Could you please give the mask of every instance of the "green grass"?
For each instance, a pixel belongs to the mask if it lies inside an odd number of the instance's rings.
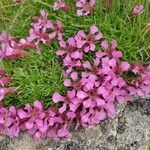
[[[112,9],[108,10],[106,7],[106,0],[97,0],[96,7],[96,11],[90,16],[81,17],[77,17],[75,13],[76,9],[74,0],[68,0],[67,2],[71,4],[72,8],[70,12],[65,12],[62,10],[55,12],[52,11],[52,7],[54,0],[24,0],[22,4],[16,4],[11,1],[13,0],[0,0],[0,32],[5,30],[13,36],[19,38],[26,37],[28,33],[33,16],[38,15],[40,10],[43,9],[47,10],[49,14],[49,18],[53,20],[61,20],[65,29],[65,38],[75,34],[79,29],[83,29],[88,32],[90,26],[94,24],[98,26],[105,38],[109,40],[114,39],[118,40],[119,44],[119,48],[123,51],[124,55],[124,59],[133,62],[141,62],[145,64],[149,64],[150,54],[150,49],[147,47],[150,46],[150,30],[149,32],[144,28],[147,23],[150,23],[150,0],[114,0],[113,3]],[[54,91],[58,91],[64,94],[66,90],[63,86],[63,79],[61,73],[61,66],[55,53],[58,48],[58,43],[56,42],[52,45],[42,46],[42,55],[37,55],[33,50],[29,50],[29,57],[26,59],[19,59],[16,61],[3,61],[1,64],[8,72],[14,78],[14,82],[10,85],[19,87],[20,90],[18,94],[16,95],[7,96],[3,102],[6,106],[14,105],[20,106],[26,103],[30,103],[32,104],[34,100],[38,99],[44,102],[45,107],[52,105],[51,96]],[[132,9],[138,2],[144,5],[145,9],[144,13],[138,17],[134,18],[130,15]]]

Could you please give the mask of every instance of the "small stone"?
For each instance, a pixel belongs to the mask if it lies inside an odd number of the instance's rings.
[[[107,147],[103,146],[98,148],[100,149],[98,150],[109,150]]]
[[[7,150],[8,149],[9,139],[5,137],[4,138],[4,139],[0,141],[0,150]]]
[[[137,141],[133,141],[135,142],[131,143],[131,147],[135,149],[135,150],[138,149],[139,144],[138,143]]]
[[[77,143],[73,142],[73,141],[66,143],[64,149],[65,150],[84,150],[84,143],[85,142],[81,141]]]
[[[145,99],[143,99],[137,98],[139,99],[135,99],[132,103],[129,103],[130,110],[135,111],[139,111],[147,115],[150,115],[150,99],[149,98]]]
[[[105,120],[100,123],[100,124],[102,132],[105,133],[107,132],[107,130],[109,122],[108,120]]]
[[[112,143],[110,144],[114,144],[116,140],[116,138],[112,135],[111,135],[107,137],[107,142]]]
[[[143,100],[143,102],[142,109],[144,114],[149,115],[150,115],[150,99],[145,99],[147,100]]]
[[[126,144],[125,147],[123,146],[118,147],[117,150],[131,150],[129,145]]]
[[[125,132],[126,126],[125,122],[120,122],[117,127],[117,133],[121,134]]]
[[[109,150],[108,145],[105,143],[101,143],[103,144],[99,145],[98,150]]]

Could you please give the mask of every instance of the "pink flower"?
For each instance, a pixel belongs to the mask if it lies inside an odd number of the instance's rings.
[[[70,6],[65,4],[64,0],[58,0],[54,3],[53,8],[54,11],[61,9],[62,9],[66,11],[68,11],[70,8]]]
[[[4,99],[5,96],[9,94],[12,94],[17,92],[17,88],[11,87],[7,88],[0,88],[0,102],[3,98]]]
[[[10,77],[4,77],[0,79],[0,87],[3,87],[11,82],[12,82],[12,78]]]
[[[133,8],[132,13],[133,16],[138,16],[144,12],[144,6],[142,5],[137,5]]]
[[[123,52],[119,51],[116,50],[117,46],[118,45],[116,40],[112,40],[112,44],[111,42],[112,46],[110,48],[108,42],[109,41],[104,40],[103,42],[102,40],[101,46],[103,46],[101,47],[105,49],[108,57],[111,57],[117,60],[118,60],[122,57],[122,53]],[[104,54],[103,56],[105,56]]]
[[[1,106],[0,107],[0,133],[1,135],[5,135],[6,133],[5,126],[6,120],[6,116],[8,112],[9,111],[5,108]]]
[[[83,31],[79,31],[75,37],[75,38],[77,42],[77,46],[78,48],[82,48],[86,53],[90,51],[94,51],[96,47],[95,42],[99,40],[103,37],[103,34],[99,31],[97,26],[94,25],[90,27],[90,32],[87,36]]]
[[[22,120],[26,120],[24,124],[24,128],[27,129],[30,135],[33,135],[36,140],[40,139],[44,135],[47,130],[48,126],[47,128],[47,124],[48,123],[44,122],[45,115],[45,111],[44,113],[43,107],[40,101],[36,101],[34,102],[34,106],[32,109],[31,106],[27,104],[24,109],[22,109],[18,110],[18,114],[20,119]]]
[[[60,130],[59,128],[57,135],[58,133],[58,137],[62,137],[61,138],[63,137],[68,138],[70,137],[70,133],[67,128],[67,125],[64,125]]]
[[[95,0],[88,0],[90,1],[86,0],[77,0],[76,5],[78,9],[77,12],[77,16],[89,15],[90,14],[94,11]]]
[[[55,103],[59,102],[63,101],[62,102],[66,99],[57,92],[55,92],[52,97],[52,99]]]
[[[23,51],[20,47],[19,49],[19,46],[15,39],[11,39],[13,38],[11,37],[5,32],[3,32],[0,36],[0,43],[1,41],[0,50],[0,60],[5,59],[15,59],[19,57],[25,57],[29,54],[24,50]]]
[[[60,47],[64,49],[65,50],[59,50],[55,53],[60,56],[65,56],[70,55],[71,58],[76,59],[82,59],[83,55],[83,52],[80,52],[77,48],[77,44],[74,38],[72,37],[71,37],[66,41],[68,42],[66,42],[62,40],[59,42]]]
[[[9,137],[13,138],[14,137],[18,137],[19,135],[20,130],[19,125],[19,117],[17,115],[17,111],[15,107],[13,106],[11,106],[8,111],[7,115],[6,116],[6,123],[5,121],[6,125],[6,133]]]
[[[61,22],[57,20],[56,23],[54,23],[50,20],[48,18],[48,13],[43,10],[41,10],[39,18],[38,16],[37,16],[33,18],[34,22],[34,23],[30,24],[32,25],[32,27],[29,31],[29,37],[27,37],[27,40],[22,40],[21,43],[22,44],[31,48],[31,47],[35,49],[37,53],[40,53],[40,42],[44,43],[42,44],[52,43],[52,41],[57,37],[60,41],[62,38],[62,34],[64,31],[63,27]]]

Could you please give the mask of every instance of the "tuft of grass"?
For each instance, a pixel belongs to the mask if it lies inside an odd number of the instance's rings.
[[[66,39],[70,36],[75,35],[78,30],[82,29],[88,32],[91,25],[96,24],[104,35],[104,38],[110,40],[114,39],[118,40],[119,44],[119,48],[123,51],[124,55],[124,59],[133,62],[140,62],[148,65],[150,58],[150,49],[147,48],[150,47],[150,33],[144,28],[146,24],[150,23],[150,1],[146,0],[135,0],[131,1],[123,0],[122,1],[118,0],[113,1],[112,6],[108,8],[106,0],[97,0],[96,4],[95,13],[89,16],[77,17],[76,14],[75,0],[67,0],[66,3],[68,3],[72,6],[71,11],[67,12],[60,10],[56,12],[52,12],[52,6],[55,0],[23,0],[23,3],[19,4],[12,3],[12,0],[0,0],[0,32],[5,30],[13,36],[17,38],[27,37],[31,22],[32,22],[32,17],[38,15],[41,9],[45,9],[49,14],[49,18],[52,20],[61,20],[64,28],[65,28],[65,33],[64,35]],[[33,50],[29,50],[29,56],[25,59],[19,59],[15,61],[5,61],[1,62],[0,66],[4,67],[8,72],[14,79],[14,80],[11,86],[15,86],[19,87],[19,91],[17,95],[13,95],[7,96],[3,102],[6,106],[14,105],[20,106],[26,103],[32,104],[34,100],[38,99],[42,101],[46,107],[52,106],[51,96],[55,90],[65,94],[66,89],[63,86],[63,78],[61,74],[61,64],[58,60],[58,57],[54,54],[58,48],[58,43],[55,41],[53,45],[48,45],[42,46],[42,55],[37,55]],[[131,16],[131,11],[134,6],[139,3],[143,4],[145,8],[144,13],[139,16],[135,18]]]

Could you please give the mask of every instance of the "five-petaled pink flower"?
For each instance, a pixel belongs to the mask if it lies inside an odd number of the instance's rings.
[[[70,8],[70,6],[66,4],[65,4],[64,0],[58,0],[54,3],[53,8],[54,11],[61,9],[66,10],[64,11],[68,11]]]
[[[78,9],[77,12],[77,16],[82,16],[91,14],[94,10],[94,7],[96,0],[77,0],[76,5]]]

